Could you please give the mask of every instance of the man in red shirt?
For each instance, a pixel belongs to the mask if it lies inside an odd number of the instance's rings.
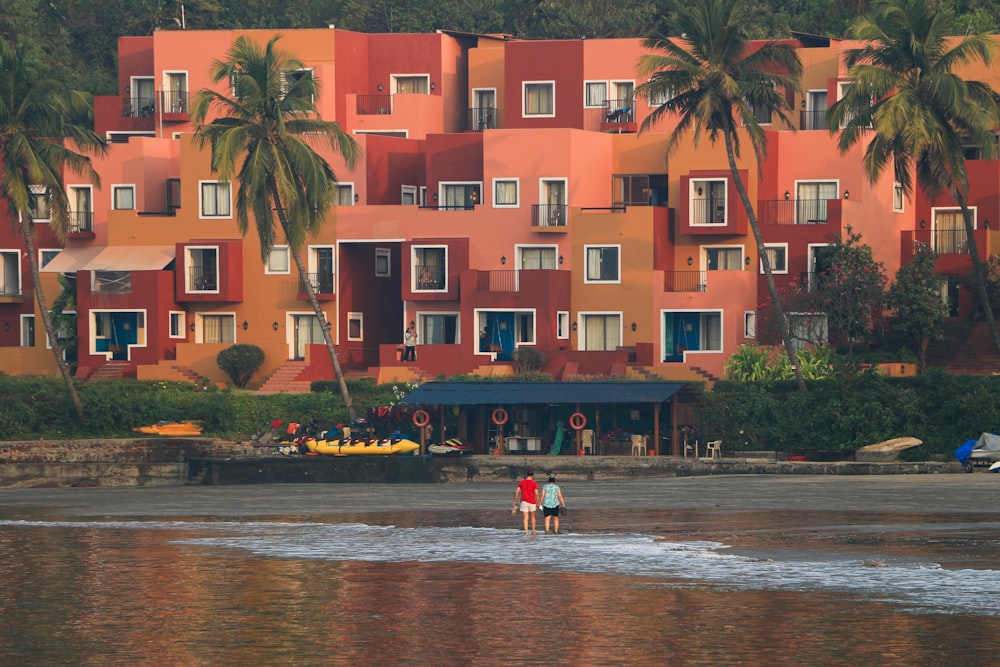
[[[529,470],[525,472],[524,480],[520,481],[515,491],[514,500],[514,507],[515,511],[519,509],[522,514],[525,535],[529,534],[529,515],[530,517],[530,534],[535,534],[536,526],[536,513],[538,505],[538,494],[539,488],[533,477],[533,472]]]

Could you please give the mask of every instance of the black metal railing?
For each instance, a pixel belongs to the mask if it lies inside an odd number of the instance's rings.
[[[664,290],[667,292],[705,292],[707,288],[707,272],[698,270],[686,270],[684,271],[666,271],[664,275]]]
[[[440,290],[444,289],[445,279],[444,267],[440,265],[417,265],[415,275],[416,276],[415,287],[418,290]]]
[[[488,292],[515,292],[519,291],[519,271],[512,269],[510,270],[499,270],[479,271],[477,278],[477,290]]]
[[[216,274],[214,270],[196,266],[194,267],[189,267],[189,279],[190,291],[194,292],[203,291],[217,291],[218,287],[218,283]]]
[[[154,98],[131,97],[122,99],[122,113],[124,117],[141,118],[152,117],[155,113],[156,107]]]
[[[936,229],[932,231],[933,237],[933,247],[936,253],[940,254],[967,254],[969,248],[967,232],[963,229]]]
[[[307,294],[306,283],[307,280],[312,286],[313,290],[316,295],[330,295],[334,294],[334,273],[325,272],[323,273],[307,273],[305,279],[300,280],[299,287],[299,294]]]
[[[161,108],[164,113],[181,114],[185,114],[189,113],[189,93],[185,90],[166,90],[161,92]]]
[[[375,94],[373,95],[358,95],[356,102],[356,113],[359,115],[390,115],[392,112],[392,96],[387,94]]]
[[[605,108],[604,113],[604,122],[609,123],[633,123],[635,118],[633,100],[626,98],[622,99],[605,100],[604,104]]]
[[[726,221],[726,199],[723,197],[710,197],[702,199],[695,199],[691,202],[692,212],[692,224],[700,225],[707,224],[724,224]]]
[[[481,131],[489,129],[497,129],[497,109],[494,107],[479,107],[469,109],[469,121],[468,128],[473,131]]]
[[[828,110],[804,110],[800,112],[800,130],[824,130],[828,129]]]
[[[67,230],[70,233],[86,233],[93,232],[93,212],[89,211],[69,211],[69,222]]]
[[[532,226],[537,227],[567,227],[568,221],[568,207],[564,204],[537,204],[532,206]]]
[[[790,199],[786,200],[766,200],[758,202],[758,219],[761,224],[776,225],[812,225],[825,224],[829,222],[827,199]]]

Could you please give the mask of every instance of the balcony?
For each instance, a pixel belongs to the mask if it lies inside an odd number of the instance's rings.
[[[469,108],[469,114],[468,129],[471,131],[481,131],[491,129],[498,129],[498,124],[497,109],[494,107]]]
[[[298,287],[298,299],[308,301],[307,281],[312,287],[317,300],[322,301],[329,301],[335,299],[335,277],[333,273],[326,272],[322,273],[308,273],[304,279],[300,279]]]
[[[189,104],[190,100],[188,91],[184,90],[166,90],[160,92],[161,100],[161,116],[164,121],[185,121],[189,120]]]
[[[482,270],[477,272],[477,276],[476,287],[477,291],[497,293],[513,293],[519,291],[519,276],[520,272],[517,270]]]
[[[67,233],[71,238],[94,238],[93,216],[93,212],[89,211],[68,211],[69,215]]]
[[[188,271],[190,290],[192,292],[218,292],[218,287],[217,273],[214,268],[199,266],[189,267]]]
[[[122,99],[122,116],[126,118],[152,118],[156,112],[155,98],[126,97]]]
[[[637,133],[638,127],[635,121],[634,105],[631,99],[605,100],[603,119],[600,126],[601,132],[624,133]]]
[[[445,267],[437,264],[419,264],[415,266],[415,274],[417,277],[415,289],[422,291],[439,291],[444,290],[446,280]]]
[[[0,303],[21,303],[23,300],[21,285],[19,279],[15,278],[7,281],[0,281]]]
[[[686,270],[682,271],[664,271],[664,291],[669,292],[705,292],[707,288],[707,271],[693,270]]]
[[[543,232],[566,233],[568,230],[568,207],[564,204],[537,204],[531,206],[531,225],[534,231]]]
[[[92,292],[100,294],[127,294],[132,292],[132,275],[131,271],[94,271],[93,280]]]
[[[693,226],[702,225],[722,225],[726,224],[726,197],[705,197],[707,198],[695,199],[690,202],[691,210],[691,223]]]
[[[392,95],[386,94],[375,94],[373,95],[356,95],[356,111],[357,115],[392,115]]]
[[[784,200],[764,200],[758,202],[758,221],[763,225],[825,225],[839,220],[838,199],[786,199]]]
[[[806,110],[800,111],[800,119],[799,130],[828,130],[828,110]]]

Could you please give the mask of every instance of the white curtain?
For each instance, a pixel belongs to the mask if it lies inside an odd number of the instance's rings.
[[[497,181],[495,184],[495,204],[502,205],[517,205],[517,185],[516,181]]]
[[[524,108],[525,114],[532,115],[553,114],[553,90],[552,84],[526,84],[524,91]]]

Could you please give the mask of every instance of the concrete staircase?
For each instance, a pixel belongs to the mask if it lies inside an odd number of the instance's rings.
[[[293,393],[309,393],[311,381],[298,379],[306,368],[306,362],[302,360],[288,360],[275,371],[260,388],[258,392],[262,394]]]
[[[928,368],[943,368],[952,373],[972,375],[987,375],[1000,372],[1000,357],[993,343],[988,326],[985,322],[977,322],[948,319],[944,325],[944,339],[931,342],[927,350],[926,364]]]
[[[112,380],[127,377],[135,377],[134,370],[130,370],[130,363],[125,360],[110,360],[98,368],[87,377],[87,381],[94,380]]]
[[[693,366],[680,366],[674,367],[670,366],[656,367],[630,366],[625,377],[629,379],[652,381],[697,382],[705,383],[706,389],[710,389],[719,378],[704,370]]]

